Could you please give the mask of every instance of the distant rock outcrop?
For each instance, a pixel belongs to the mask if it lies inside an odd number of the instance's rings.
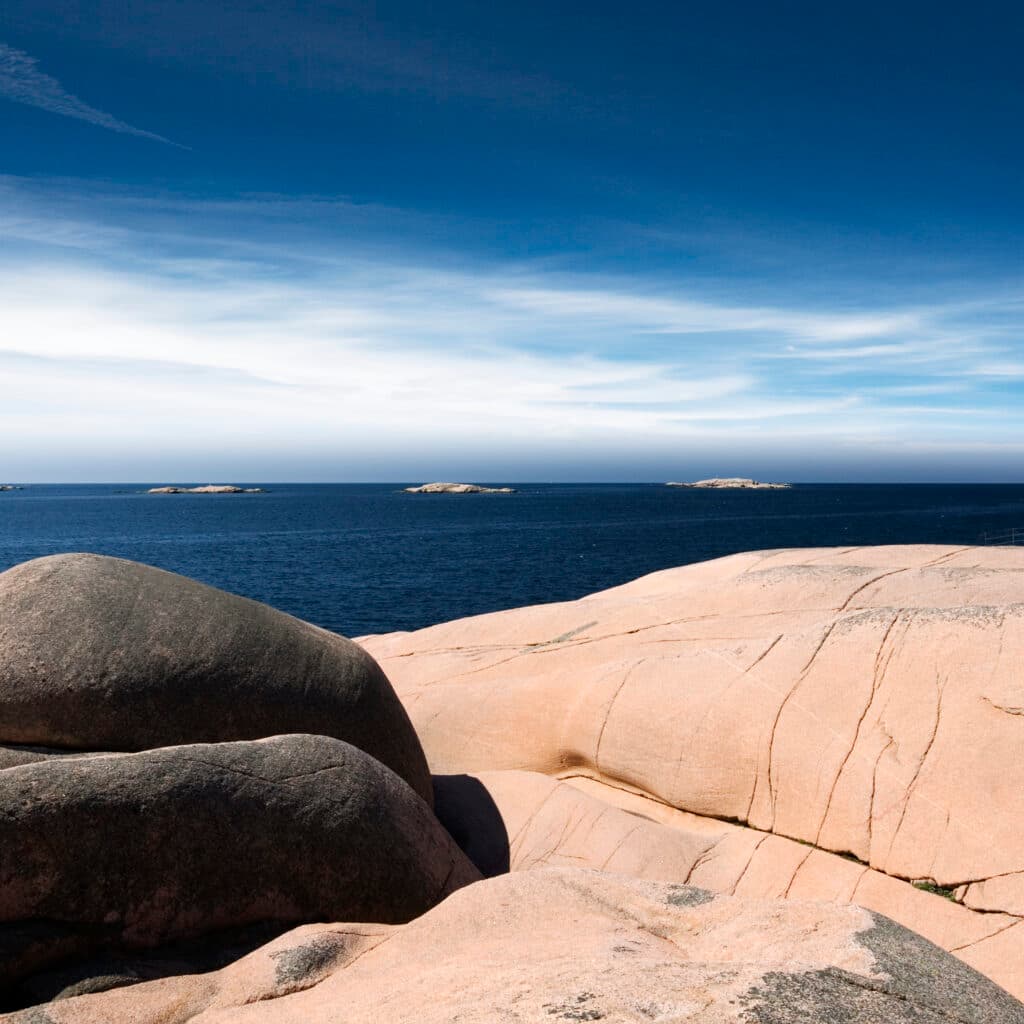
[[[792,486],[788,483],[762,482],[746,478],[711,478],[693,482],[680,482],[670,481],[665,485],[671,487],[718,489],[787,489]]]
[[[23,489],[23,487],[19,485],[11,485],[8,484],[4,485],[0,485],[0,492],[14,491]]]
[[[432,494],[443,493],[448,494],[491,493],[515,493],[515,489],[507,487],[491,488],[473,484],[446,482],[434,482],[418,486],[403,488],[406,493]]]
[[[264,489],[256,487],[250,488],[244,488],[233,485],[205,485],[190,488],[174,486],[164,486],[149,489],[146,493],[153,494],[231,494],[254,493],[265,493]]]

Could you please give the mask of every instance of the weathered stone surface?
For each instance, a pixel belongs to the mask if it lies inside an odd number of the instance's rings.
[[[37,746],[25,746],[0,744],[0,770],[27,764],[52,760],[100,756],[109,752],[75,751]]]
[[[583,778],[564,782],[533,772],[506,771],[435,778],[435,808],[443,824],[485,875],[553,866],[582,866],[642,879],[676,881],[720,892],[755,898],[794,898],[857,903],[885,915],[969,963],[1011,991],[1019,991],[1020,948],[1015,956],[991,957],[985,943],[991,938],[1024,942],[1016,917],[1001,913],[981,914],[849,859],[795,841],[734,824],[677,811],[643,796]]]
[[[784,838],[857,859],[870,869],[855,898],[867,900],[879,874],[898,880],[928,880],[979,910],[996,911],[958,952],[1018,992],[1024,992],[1024,854],[1017,825],[1024,817],[1024,696],[1019,669],[1024,656],[1024,549],[905,546],[749,553],[659,573],[575,602],[515,610],[362,641],[386,669],[410,712],[435,771],[453,774],[524,768],[563,778],[586,778],[653,798],[649,803],[752,826],[772,845]],[[801,870],[795,890],[814,897],[841,888],[815,854]],[[764,885],[777,885],[781,869],[771,870]]]
[[[36,559],[0,574],[0,742],[96,750],[138,750],[181,743],[241,740],[295,732],[327,734],[351,742],[396,771],[428,802],[432,799],[430,778],[420,744],[385,675],[366,652],[345,639],[256,602],[208,587],[187,578],[128,561],[84,553]]]
[[[54,1002],[8,1018],[11,1024],[262,1024],[329,1024],[343,1019],[347,1024],[477,1024],[582,1021],[724,1024],[1022,1024],[1024,1008],[994,984],[929,943],[859,906],[753,900],[715,895],[699,888],[646,882],[577,869],[544,869],[504,876],[464,888],[419,919],[397,928],[359,924],[313,925],[294,930],[218,973],[168,979]]]
[[[270,921],[289,923],[328,919],[401,922],[425,911],[451,891],[480,877],[420,798],[399,777],[356,747],[328,737],[297,735],[245,742],[180,746],[137,753],[50,760],[0,770],[0,980],[14,980],[59,959],[102,947],[145,948],[172,939]]]

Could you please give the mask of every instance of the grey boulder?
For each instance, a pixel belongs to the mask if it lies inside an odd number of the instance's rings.
[[[425,801],[432,802],[431,779],[420,743],[386,676],[370,655],[352,642],[255,601],[220,591],[179,575],[129,561],[88,554],[67,554],[32,560],[0,574],[0,743],[91,750],[135,751],[176,744],[244,740],[286,733],[317,733],[344,739],[369,753],[404,778]]]
[[[164,942],[271,921],[288,924],[322,919],[401,923],[424,913],[450,892],[481,877],[423,802],[399,777],[365,753],[342,741],[320,736],[290,735],[257,741],[179,746],[136,753],[53,759],[0,770],[0,981],[8,983],[61,960],[105,949],[144,949]]]

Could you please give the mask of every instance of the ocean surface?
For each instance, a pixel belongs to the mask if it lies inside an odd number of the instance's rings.
[[[56,552],[89,551],[129,558],[165,568],[268,603],[307,620],[350,636],[416,628],[459,617],[522,605],[571,599],[662,569],[748,550],[787,547],[905,543],[981,544],[988,536],[1017,528],[1024,543],[1024,485],[800,485],[777,491],[720,491],[668,488],[662,485],[520,484],[513,495],[408,495],[398,485],[299,485],[266,483],[267,493],[248,495],[146,495],[147,485],[36,485],[0,494],[0,569]]]

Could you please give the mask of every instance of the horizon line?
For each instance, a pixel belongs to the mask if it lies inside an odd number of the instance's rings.
[[[868,479],[848,480],[777,480],[754,478],[742,478],[767,483],[785,483],[792,487],[803,486],[1024,486],[1024,480],[917,480],[913,481]],[[648,480],[523,480],[501,479],[488,480],[475,477],[471,479],[450,482],[531,486],[667,486],[678,481]],[[44,480],[40,481],[8,480],[0,485],[20,488],[70,486],[175,486],[203,485],[196,480],[177,480],[169,484],[158,480]],[[415,479],[385,481],[375,480],[281,480],[232,478],[226,486],[239,486],[245,484],[280,486],[403,486],[431,481]],[[709,490],[742,490],[743,488],[705,488]]]

